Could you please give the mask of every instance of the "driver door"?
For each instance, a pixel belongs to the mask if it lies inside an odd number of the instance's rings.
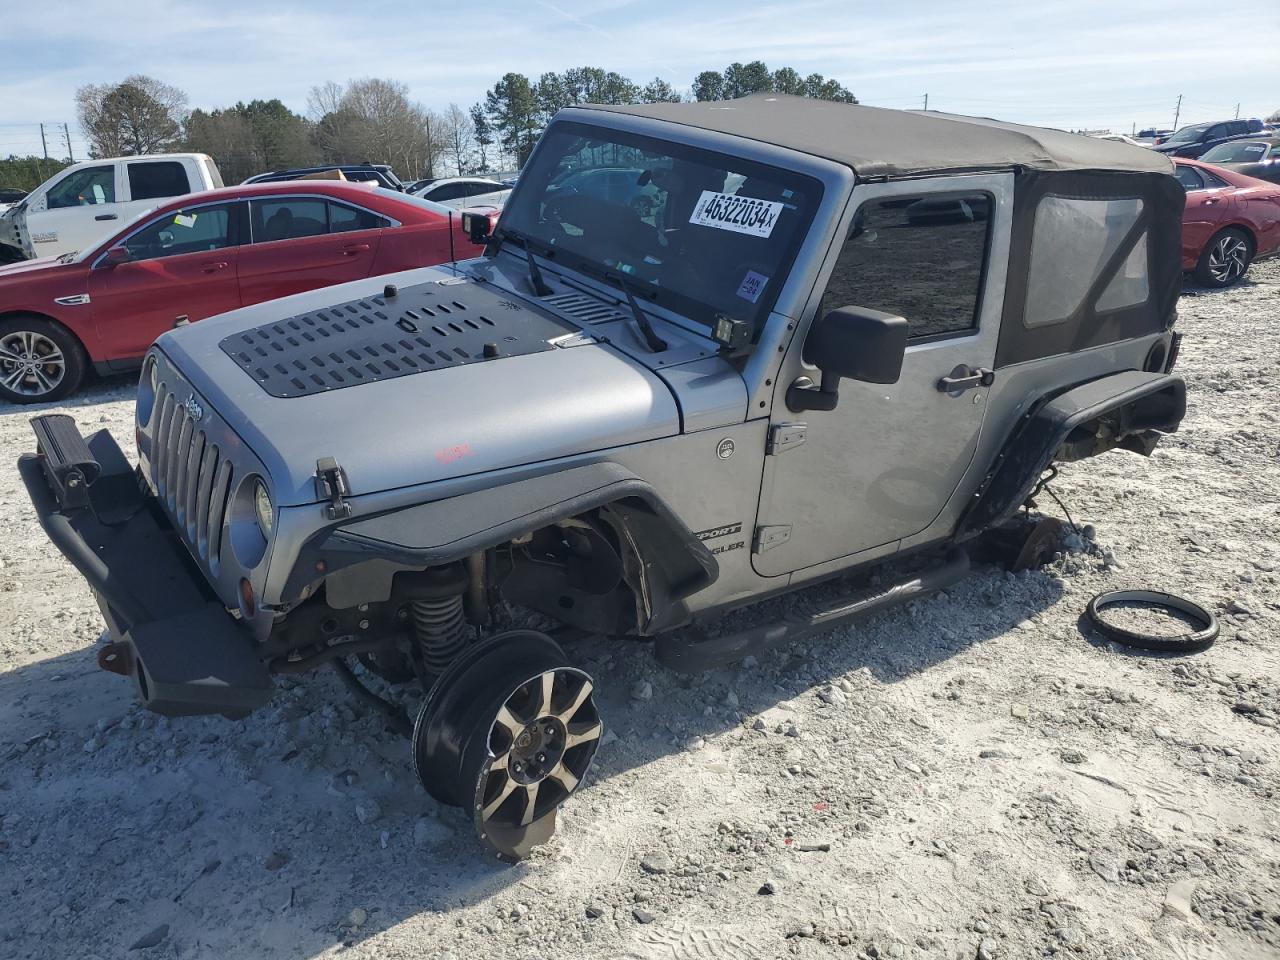
[[[89,289],[94,320],[106,359],[128,359],[142,356],[154,340],[168,329],[241,307],[237,270],[243,203],[235,201],[167,211],[118,243],[130,253],[128,261],[113,266],[104,255],[98,258],[91,272]]]
[[[827,264],[831,273],[819,288],[815,316],[840,307],[856,306],[903,316],[909,322],[909,337],[899,381],[888,385],[841,380],[836,409],[790,414],[785,403],[786,389],[799,374],[818,381],[818,371],[801,365],[802,339],[794,339],[777,381],[773,407],[774,430],[800,431],[804,442],[777,443],[765,462],[753,566],[762,576],[778,576],[879,548],[878,553],[892,552],[900,541],[925,530],[941,515],[971,467],[985,415],[987,386],[979,378],[993,368],[1002,305],[1012,205],[1011,173],[858,186],[854,194],[856,208]]]

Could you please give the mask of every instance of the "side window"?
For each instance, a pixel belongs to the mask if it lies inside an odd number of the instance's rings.
[[[90,205],[98,205],[116,202],[115,189],[115,171],[113,166],[107,165],[82,169],[71,174],[51,189],[47,195],[47,205],[49,209],[56,209]]]
[[[482,182],[472,182],[468,188],[468,196],[482,195],[499,191],[503,189],[501,186]]]
[[[443,185],[427,192],[427,198],[436,202],[441,202],[458,199],[468,195],[468,185],[464,183],[452,183]]]
[[[1177,178],[1184,188],[1188,192],[1204,188],[1204,182],[1199,171],[1195,168],[1179,164],[1176,167],[1176,174]]]
[[[328,202],[329,233],[338,233],[362,230],[384,228],[390,226],[390,221],[385,218],[364,210],[333,202]]]
[[[1061,323],[1074,318],[1085,305],[1086,296],[1143,213],[1143,202],[1140,198],[1081,199],[1048,194],[1037,205],[1033,227],[1024,326],[1032,328]],[[1098,298],[1095,310],[1099,312],[1137,305],[1147,300],[1148,288],[1146,236],[1145,232]]]
[[[1231,185],[1218,176],[1207,170],[1199,171],[1203,178],[1206,189],[1218,189],[1228,187]]]
[[[909,337],[913,339],[966,332],[977,326],[990,229],[991,200],[986,194],[899,197],[867,202],[857,212],[851,232],[842,249],[822,299],[819,314],[845,306],[858,306],[903,316],[909,321]]]
[[[316,198],[283,198],[251,201],[252,238],[254,242],[269,242],[323,235],[328,232],[326,201]]]
[[[130,187],[131,200],[142,200],[180,196],[190,192],[190,186],[186,170],[182,163],[175,161],[151,161],[127,164],[127,170]]]
[[[1272,146],[1268,154],[1269,158],[1280,158],[1280,142]]]
[[[230,231],[232,204],[196,207],[188,210],[172,211],[153,221],[123,242],[133,261],[158,259],[186,254],[212,251],[232,245]]]

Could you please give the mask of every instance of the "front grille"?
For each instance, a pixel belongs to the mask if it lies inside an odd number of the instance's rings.
[[[233,476],[231,461],[223,459],[218,447],[194,421],[184,405],[166,384],[161,384],[155,402],[156,427],[152,449],[151,470],[158,497],[194,555],[216,575],[224,520]]]

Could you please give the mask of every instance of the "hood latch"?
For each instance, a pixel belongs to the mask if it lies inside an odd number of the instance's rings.
[[[345,472],[333,457],[318,458],[316,465],[316,483],[318,496],[329,501],[326,512],[329,518],[333,520],[345,519],[352,515],[352,507],[344,498],[349,496],[349,488]]]

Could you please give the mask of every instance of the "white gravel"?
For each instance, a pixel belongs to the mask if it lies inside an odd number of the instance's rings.
[[[1259,958],[1280,956],[1280,697],[1280,264],[1264,264],[1231,292],[1187,292],[1180,305],[1191,413],[1149,461],[1124,452],[1066,467],[1055,487],[1076,520],[1097,532],[1046,570],[1015,576],[986,568],[943,595],[743,667],[686,679],[655,667],[643,645],[583,644],[577,657],[601,684],[608,735],[589,783],[562,813],[557,839],[516,868],[485,862],[461,814],[433,803],[416,784],[404,745],[352,702],[329,672],[284,681],[271,706],[245,721],[159,719],[134,709],[128,684],[94,666],[102,625],[84,585],[38,530],[12,466],[0,473],[0,858],[0,957],[157,958],[615,958],[936,957]],[[1124,585],[1183,591],[1221,614],[1222,638],[1207,652],[1182,659],[1143,655],[1082,636],[1076,622],[1092,593]],[[82,423],[130,436],[132,383],[115,381],[91,389],[69,407]],[[31,445],[26,409],[0,408],[0,459],[9,464]]]

